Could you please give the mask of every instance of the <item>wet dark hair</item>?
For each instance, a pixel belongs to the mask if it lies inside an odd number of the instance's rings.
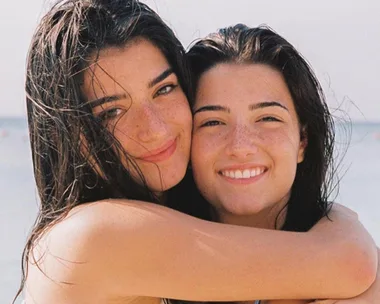
[[[302,139],[306,136],[307,144],[303,162],[298,165],[295,179],[287,206],[287,212],[283,230],[302,231],[307,231],[330,210],[331,204],[328,200],[332,190],[336,187],[335,182],[336,174],[333,161],[334,135],[334,123],[325,100],[323,91],[310,66],[302,56],[289,42],[269,28],[265,26],[250,28],[242,24],[221,29],[194,44],[187,54],[193,76],[195,90],[200,78],[204,73],[219,64],[227,63],[246,64],[263,64],[275,69],[282,74],[293,99],[300,124],[300,135]]]
[[[109,198],[123,198],[143,200],[158,203],[158,199],[146,186],[136,183],[129,172],[121,162],[121,157],[129,157],[112,134],[92,113],[92,109],[82,91],[84,72],[95,61],[101,50],[110,47],[124,47],[135,39],[140,38],[147,39],[161,50],[177,77],[186,96],[191,99],[190,76],[186,63],[184,49],[172,31],[152,9],[137,0],[64,0],[56,3],[42,19],[32,39],[27,61],[26,88],[26,99],[34,173],[40,200],[40,211],[23,253],[22,281],[18,296],[24,287],[28,265],[34,245],[44,231],[59,220],[73,208],[84,203]],[[131,166],[138,170],[131,160]]]

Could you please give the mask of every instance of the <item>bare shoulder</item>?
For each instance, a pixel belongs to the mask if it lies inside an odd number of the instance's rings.
[[[141,223],[146,219],[151,219],[152,217],[159,218],[175,212],[167,208],[151,203],[140,201],[121,199],[110,199],[108,200],[98,201],[85,204],[76,207],[68,213],[69,214],[52,228],[49,233],[56,235],[65,234],[72,231],[87,233],[97,228],[103,228],[118,223],[118,220],[122,219],[125,226],[131,225],[135,228],[134,224]]]
[[[187,231],[192,227],[202,225],[202,221],[168,208],[147,202],[115,199],[94,202],[75,207],[67,216],[49,228],[38,241],[34,250],[37,262],[44,264],[49,256],[59,257],[49,263],[64,261],[86,261],[86,264],[96,265],[102,257],[109,256],[109,251],[112,247],[116,256],[118,252],[124,254],[133,252],[146,245],[149,239],[172,234],[183,230]],[[78,263],[72,265],[70,269],[85,268]]]
[[[160,234],[165,235],[168,230],[172,230],[172,227],[188,229],[188,227],[201,224],[202,221],[168,208],[151,203],[139,201],[114,199],[94,202],[78,206],[73,209],[62,219],[53,225],[43,233],[36,244],[34,252],[37,257],[37,260],[43,263],[47,252],[64,260],[88,260],[94,257],[94,252],[97,257],[100,251],[104,250],[104,246],[109,246],[117,244],[117,248],[121,248],[120,240],[124,244],[131,248],[136,244],[141,245],[142,240],[146,239],[147,236]]]
[[[112,236],[117,237],[119,236],[118,230],[123,236],[123,238],[128,238],[131,231],[135,236],[146,229],[150,229],[152,225],[157,225],[158,222],[167,222],[168,217],[174,219],[181,214],[164,207],[151,203],[139,201],[114,199],[94,202],[78,206],[69,212],[67,216],[51,227],[44,235],[39,242],[40,246],[49,247],[50,250],[55,249],[62,253],[66,253],[67,257],[80,254],[86,252],[87,248],[93,250],[95,241]]]
[[[353,220],[358,220],[358,214],[353,210],[345,206],[340,203],[336,202],[334,202],[331,209],[331,213],[335,214],[339,214],[349,217]]]
[[[31,252],[28,264],[27,289],[33,295],[29,298],[37,298],[40,303],[50,303],[58,298],[65,298],[74,300],[81,299],[80,303],[85,303],[96,295],[97,299],[108,296],[106,286],[111,285],[111,282],[106,282],[108,276],[101,274],[111,273],[113,268],[118,268],[117,261],[129,261],[132,265],[138,261],[138,257],[134,250],[148,232],[153,230],[152,225],[164,220],[167,208],[144,202],[124,200],[106,200],[87,204],[76,207],[68,215],[45,231],[35,244]],[[133,267],[125,267],[124,272],[134,271]]]
[[[110,221],[109,217],[114,218],[122,217],[124,219],[134,220],[136,217],[142,219],[146,216],[151,217],[173,216],[175,213],[178,217],[180,213],[168,208],[156,204],[143,201],[120,199],[107,199],[109,200],[104,200],[81,205],[73,209],[69,214],[65,220],[70,221],[77,221],[81,223],[84,221],[97,224],[102,223],[109,223]]]

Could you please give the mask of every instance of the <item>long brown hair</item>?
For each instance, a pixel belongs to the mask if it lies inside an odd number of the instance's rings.
[[[62,0],[53,6],[41,21],[32,39],[27,61],[26,84],[26,99],[30,137],[35,179],[40,200],[40,209],[32,231],[27,241],[22,258],[22,281],[16,299],[24,288],[27,272],[27,268],[35,243],[47,228],[57,222],[74,207],[82,204],[106,198],[127,198],[157,202],[157,198],[146,186],[136,183],[129,172],[121,163],[121,156],[128,158],[120,144],[101,122],[92,115],[92,111],[81,89],[84,72],[89,65],[93,64],[100,50],[109,47],[122,47],[134,39],[140,37],[147,39],[160,49],[178,78],[181,86],[188,98],[191,92],[189,74],[184,57],[185,52],[181,44],[170,29],[152,9],[136,0]],[[137,168],[129,157],[131,165]],[[92,167],[96,164],[96,170]]]

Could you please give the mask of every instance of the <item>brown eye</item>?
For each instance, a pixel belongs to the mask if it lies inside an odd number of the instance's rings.
[[[282,121],[277,118],[272,116],[266,116],[258,120],[260,122],[280,122]]]
[[[201,127],[209,127],[221,125],[223,124],[222,122],[214,120],[210,121],[209,121],[201,125]]]
[[[155,97],[163,95],[166,95],[173,91],[178,85],[174,85],[173,84],[169,85],[166,85],[158,90],[154,96]]]
[[[116,118],[121,114],[122,110],[118,108],[111,108],[113,109],[109,109],[102,112],[98,115],[98,119],[99,119],[104,123],[105,123]]]

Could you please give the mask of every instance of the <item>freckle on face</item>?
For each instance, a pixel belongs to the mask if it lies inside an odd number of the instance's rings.
[[[284,199],[288,197],[295,175],[297,164],[297,156],[301,148],[300,141],[297,116],[290,93],[280,73],[264,65],[247,65],[221,64],[206,72],[200,79],[196,99],[195,109],[212,105],[225,107],[230,109],[230,113],[214,112],[196,114],[194,121],[192,152],[192,167],[197,185],[208,201],[219,211],[240,214],[252,214],[282,204]],[[243,188],[227,182],[217,173],[222,169],[242,164],[252,164],[266,167],[267,171],[260,180]],[[287,110],[272,107],[263,109],[248,111],[249,105],[273,101],[280,102]],[[250,149],[245,157],[227,154],[231,142],[238,146],[241,144]],[[198,120],[207,120],[207,115],[213,119],[223,121],[221,125],[206,127],[200,127]],[[270,114],[279,118],[281,122],[265,121],[259,120],[264,116]]]
[[[182,89],[178,87],[166,95],[162,95],[158,98],[156,93],[163,85],[172,84],[178,84],[178,80],[175,74],[170,74],[165,80],[150,88],[149,83],[159,75],[170,68],[168,62],[160,50],[152,43],[143,39],[138,39],[122,48],[109,48],[100,52],[98,62],[101,67],[85,75],[84,92],[89,100],[94,100],[106,96],[125,95],[126,97],[112,104],[126,112],[126,116],[114,123],[116,137],[124,149],[134,160],[140,169],[146,180],[147,184],[153,191],[158,192],[166,190],[177,184],[185,174],[189,158],[192,120],[191,113],[186,97]],[[174,153],[166,160],[155,163],[143,161],[139,158],[148,152],[159,148],[174,139],[178,141]],[[161,129],[160,133],[155,129],[151,127],[155,122],[160,123]],[[131,172],[138,182],[141,182],[138,173],[132,170]],[[147,108],[152,119],[147,119]],[[144,133],[144,141],[142,141],[142,133]],[[96,84],[91,80],[97,79]]]

